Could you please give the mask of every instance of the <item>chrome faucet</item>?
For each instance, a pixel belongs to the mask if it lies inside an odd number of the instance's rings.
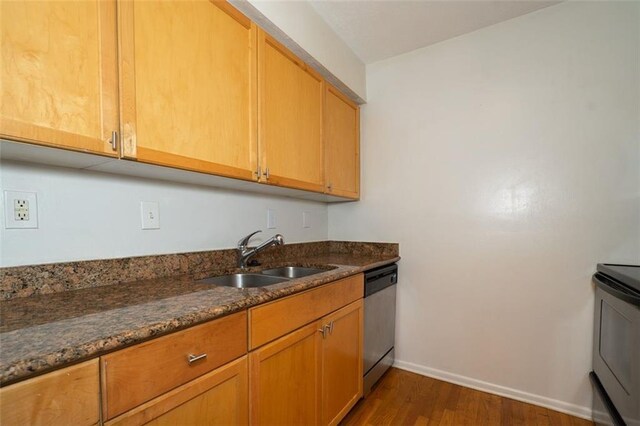
[[[259,252],[273,245],[284,245],[284,239],[281,234],[277,234],[271,238],[256,247],[247,247],[252,236],[263,231],[258,230],[239,240],[237,248],[238,261],[237,265],[242,269],[246,268],[248,260]]]

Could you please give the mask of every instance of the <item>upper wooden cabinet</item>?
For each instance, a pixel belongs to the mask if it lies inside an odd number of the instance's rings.
[[[195,0],[137,1],[117,0],[72,0],[68,1],[0,1],[0,40],[2,47],[2,66],[0,70],[0,138],[113,156],[141,162],[355,199],[359,198],[359,107],[330,85],[306,63],[258,27],[225,0]]]
[[[118,155],[111,143],[112,132],[118,130],[116,40],[116,2],[111,0],[91,1],[0,1],[0,42],[2,51],[0,73],[0,137],[34,143],[113,156]]]
[[[271,184],[320,192],[324,191],[322,120],[323,79],[300,59],[263,31],[258,30],[258,77],[259,99],[259,153],[262,172],[261,181]]]
[[[356,199],[359,198],[360,164],[359,151],[359,107],[330,84],[325,83],[324,126],[325,160],[325,174],[326,192],[333,195],[342,196]]]
[[[256,27],[250,20],[223,1],[198,0],[194,1],[123,1],[119,3],[121,99],[123,138],[123,156],[145,162],[170,166],[248,180],[256,179],[257,158],[256,137]]]

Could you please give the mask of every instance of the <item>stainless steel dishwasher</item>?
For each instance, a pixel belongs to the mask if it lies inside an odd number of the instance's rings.
[[[365,398],[370,392],[372,387],[393,363],[394,359],[395,324],[396,302],[396,291],[398,279],[398,266],[394,264],[372,270],[365,273],[364,323],[364,347],[363,354],[364,394]]]

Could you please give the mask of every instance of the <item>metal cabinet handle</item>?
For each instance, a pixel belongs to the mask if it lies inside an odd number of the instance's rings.
[[[322,328],[317,330],[317,331],[322,333],[324,339],[325,338],[327,337],[327,332],[330,336],[331,335],[333,331],[334,323],[332,320],[331,322],[322,326]]]
[[[191,364],[199,360],[204,359],[208,356],[206,355],[208,354],[204,353],[199,355],[188,354],[187,359],[189,364]]]
[[[325,327],[327,327],[330,335],[332,334],[334,325],[334,321],[332,321]]]
[[[268,166],[265,170],[265,171],[264,175],[266,180],[268,180],[270,176],[270,172]]]
[[[117,131],[112,131],[111,138],[108,142],[110,143],[113,150],[116,151],[117,151],[118,134]]]
[[[327,186],[328,191],[331,192],[332,190],[332,183],[330,182]]]

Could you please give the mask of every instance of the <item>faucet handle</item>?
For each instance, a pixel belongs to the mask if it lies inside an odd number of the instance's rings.
[[[262,232],[261,230],[258,230],[246,236],[238,241],[238,248],[245,248],[247,247],[250,240],[255,234]]]

